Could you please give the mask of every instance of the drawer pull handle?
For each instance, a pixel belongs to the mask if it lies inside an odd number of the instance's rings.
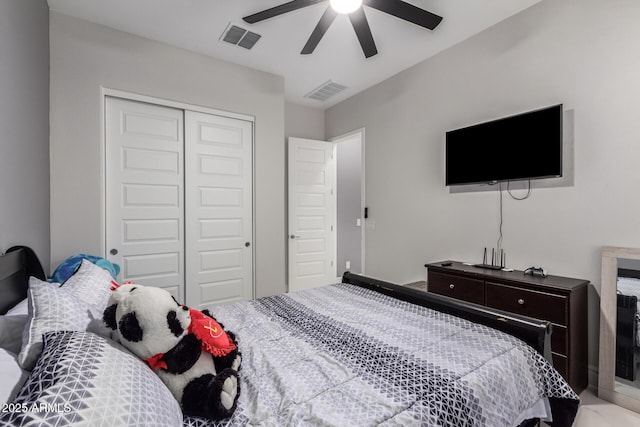
[[[521,298],[517,300],[517,303],[520,305],[524,305],[524,301],[525,303],[524,299]]]
[[[452,291],[455,287],[455,285],[454,284],[450,284],[449,287]]]

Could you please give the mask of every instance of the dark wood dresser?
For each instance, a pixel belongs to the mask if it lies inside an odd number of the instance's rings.
[[[515,313],[551,322],[553,326],[551,343],[553,364],[557,371],[561,373],[575,391],[579,394],[587,385],[588,380],[587,359],[587,293],[589,281],[584,280],[550,275],[544,278],[537,276],[526,275],[521,271],[506,272],[501,270],[484,269],[453,261],[450,266],[443,266],[442,262],[427,264],[427,291],[509,312]]]

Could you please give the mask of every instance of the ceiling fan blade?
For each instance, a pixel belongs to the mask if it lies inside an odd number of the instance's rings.
[[[431,30],[435,29],[442,20],[442,17],[400,0],[363,0],[363,4],[378,10]]]
[[[311,54],[315,49],[322,38],[336,17],[337,13],[333,8],[329,6],[327,8],[314,29],[307,42],[303,48],[300,54]]]
[[[252,24],[302,8],[319,3],[326,0],[294,0],[288,2],[242,18],[244,21]]]
[[[361,7],[348,15],[350,19],[366,58],[376,55],[378,53],[369,25],[364,11]]]

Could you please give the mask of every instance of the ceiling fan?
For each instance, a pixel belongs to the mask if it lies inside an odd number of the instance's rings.
[[[300,54],[311,54],[314,50],[338,14],[348,14],[351,22],[366,58],[372,57],[378,53],[362,4],[431,30],[435,29],[443,18],[425,10],[400,0],[330,0],[330,4],[323,14],[302,50]],[[252,24],[302,8],[320,3],[327,0],[293,0],[288,2],[242,18],[246,22]]]

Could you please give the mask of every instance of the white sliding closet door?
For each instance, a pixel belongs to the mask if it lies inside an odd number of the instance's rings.
[[[115,98],[107,97],[105,106],[106,148],[106,200],[106,247],[108,259],[120,265],[122,278],[145,285],[152,285],[167,289],[180,301],[184,300],[184,232],[183,114],[182,110]]]
[[[177,300],[193,307],[206,307],[213,304],[253,298],[253,123],[247,120],[197,112],[106,96],[105,123],[106,164],[105,169],[105,240],[108,259],[122,266],[121,279],[164,288],[171,292]]]
[[[185,122],[185,133],[187,142],[185,154],[186,185],[186,299],[187,305],[204,307],[212,304],[252,298],[253,294],[252,197],[252,123],[232,118],[186,111]]]

